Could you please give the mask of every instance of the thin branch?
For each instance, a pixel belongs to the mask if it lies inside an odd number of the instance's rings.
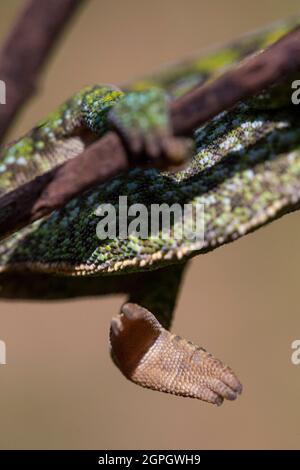
[[[3,196],[0,200],[0,238],[22,226],[26,225],[60,207],[73,197],[96,184],[105,181],[123,170],[129,168],[129,162],[121,141],[115,132],[110,132],[106,136],[92,144],[82,154],[11,192]],[[248,97],[260,91],[284,77],[300,69],[300,29],[297,28],[259,54],[252,56],[214,81],[202,87],[198,87],[183,97],[171,103],[170,112],[173,127],[176,135],[191,135],[193,130],[210,118],[222,111],[231,107],[239,101]]]
[[[300,28],[297,27],[262,52],[251,56],[225,73],[216,80],[194,90],[174,102],[171,109],[173,126],[175,134],[180,135],[188,135],[199,126],[219,113],[230,108],[238,102],[256,94],[269,86],[278,82],[300,70]]]
[[[82,154],[51,170],[5,195],[0,200],[0,238],[25,225],[49,213],[55,208],[59,207],[74,196],[74,187],[77,194],[97,183],[103,182],[128,168],[128,160],[127,155],[119,138],[115,133],[109,132],[102,138],[90,145]]]
[[[65,26],[75,12],[82,0],[30,0],[21,13],[3,46],[0,53],[0,79],[5,82],[6,88],[6,105],[0,106],[0,140],[2,140],[20,109],[36,90],[42,68]]]

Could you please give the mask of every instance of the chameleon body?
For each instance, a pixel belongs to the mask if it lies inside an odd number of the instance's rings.
[[[112,358],[126,377],[143,386],[177,395],[194,397],[219,405],[225,399],[233,400],[241,391],[241,384],[230,369],[201,348],[169,332],[177,294],[186,263],[192,257],[235,239],[288,212],[298,208],[300,199],[300,114],[287,102],[279,106],[273,93],[267,90],[264,94],[239,103],[232,109],[220,114],[194,133],[195,153],[186,167],[174,173],[148,168],[135,168],[75,198],[46,218],[38,221],[12,235],[0,244],[0,295],[4,298],[34,298],[41,299],[68,298],[86,295],[100,295],[112,292],[125,292],[130,295],[128,301],[112,321],[110,336]],[[88,87],[66,102],[60,109],[18,141],[4,149],[0,158],[0,195],[5,193],[60,163],[79,154],[90,141],[102,135],[112,124],[131,137],[132,151],[138,153],[142,147],[158,156],[171,134],[166,111],[166,94],[172,98],[180,96],[195,86],[213,79],[234,63],[272,43],[298,23],[294,21],[245,38],[232,45],[200,58],[194,58],[127,87],[127,92],[105,86]],[[148,207],[154,203],[205,204],[205,243],[188,239],[162,238],[161,233],[143,240],[130,234],[127,239],[98,240],[96,230],[99,219],[97,208],[104,203],[112,203],[118,211],[119,195],[127,195],[128,205],[141,203]]]

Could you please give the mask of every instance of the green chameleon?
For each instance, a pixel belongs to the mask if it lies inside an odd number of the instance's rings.
[[[0,294],[2,298],[62,299],[83,296],[96,296],[111,293],[128,293],[128,299],[112,322],[110,332],[111,355],[116,365],[127,378],[138,384],[152,389],[195,398],[219,405],[226,399],[234,400],[243,389],[232,370],[203,349],[169,332],[177,294],[187,262],[191,257],[214,249],[223,244],[234,240],[284,214],[298,208],[300,199],[300,114],[290,101],[276,100],[276,89],[270,89],[215,117],[196,131],[193,137],[195,150],[187,166],[175,172],[137,166],[71,200],[62,208],[11,235],[0,243]],[[133,159],[143,152],[151,156],[152,162],[163,154],[175,159],[189,147],[186,140],[173,137],[167,110],[168,100],[182,95],[194,87],[214,78],[250,54],[266,47],[298,24],[297,19],[263,32],[248,36],[227,47],[173,66],[156,75],[128,86],[126,93],[112,86],[92,86],[79,92],[25,136],[2,151],[0,158],[0,195],[4,194],[81,152],[90,143],[113,127],[122,135]],[[152,204],[204,204],[205,239],[201,243],[184,236],[179,241],[173,234],[163,239],[161,231],[144,239],[132,234],[126,239],[117,236],[107,240],[100,240],[95,233],[100,217],[96,211],[100,204],[111,203],[118,209],[119,195],[126,195],[130,204],[143,203],[147,208]]]

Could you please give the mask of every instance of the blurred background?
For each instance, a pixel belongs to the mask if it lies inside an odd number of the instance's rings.
[[[300,224],[299,213],[294,213],[249,236],[193,260],[186,277],[178,304],[173,330],[201,345],[232,366],[244,385],[244,393],[235,403],[226,402],[220,409],[195,400],[179,398],[142,389],[125,380],[111,362],[108,351],[108,330],[111,318],[118,310],[124,298],[118,297],[47,303],[21,302],[0,302],[0,338],[7,344],[7,366],[0,366],[0,448],[5,449],[163,449],[300,448],[300,367],[291,364],[291,342],[300,338],[300,313],[299,298],[300,255],[299,246]],[[108,0],[89,0],[66,32],[46,68],[39,93],[20,116],[9,138],[17,137],[82,86],[99,82],[120,83],[155,70],[160,66],[215,44],[221,44],[247,32],[300,12],[298,0],[257,0],[252,2],[241,0],[163,0]],[[20,0],[2,0],[0,4],[0,41],[5,37],[24,2]]]

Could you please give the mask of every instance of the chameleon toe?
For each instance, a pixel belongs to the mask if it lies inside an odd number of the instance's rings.
[[[163,138],[161,142],[162,150],[164,155],[166,159],[175,165],[179,165],[185,162],[192,156],[193,152],[193,144],[191,139],[175,137],[171,135]]]
[[[223,382],[216,378],[212,378],[207,380],[207,385],[216,393],[223,398],[224,398],[231,401],[235,400],[237,397],[237,393],[228,386]]]
[[[197,398],[208,403],[213,404],[218,406],[222,405],[223,401],[224,401],[224,397],[223,397],[209,388],[204,386],[202,383],[195,391],[196,398]]]
[[[229,367],[226,367],[221,373],[219,378],[227,385],[237,394],[241,394],[242,392],[243,387],[241,383],[236,377],[233,372]]]
[[[175,166],[184,163],[191,155],[191,139],[175,137],[171,128],[168,107],[168,97],[164,92],[156,87],[151,87],[142,91],[131,91],[121,97],[114,105],[108,115],[108,121],[110,125],[121,137],[128,151],[131,158],[135,163],[139,162],[145,163],[152,162],[153,165],[159,168],[167,167],[171,164]]]

